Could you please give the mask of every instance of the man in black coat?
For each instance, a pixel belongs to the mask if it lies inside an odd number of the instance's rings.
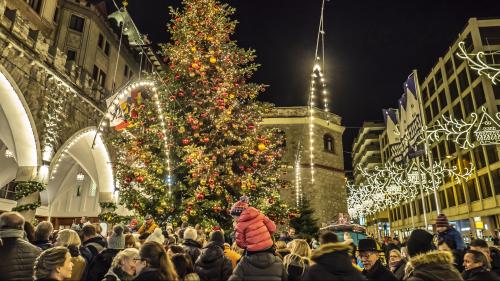
[[[350,255],[351,247],[344,243],[340,243],[324,243],[316,250],[312,254],[311,258],[314,263],[304,275],[302,281],[326,280],[367,280],[352,264]]]
[[[364,266],[364,269],[362,273],[366,276],[368,280],[372,280],[397,281],[397,279],[390,270],[385,267],[380,260],[380,255],[379,257],[381,251],[377,244],[375,240],[371,239],[363,239],[359,241],[358,252],[359,250],[359,255]]]
[[[224,254],[224,237],[221,231],[215,231],[210,234],[209,242],[202,250],[200,255],[195,263],[195,271],[199,276],[201,281],[224,281],[228,280],[231,275],[232,271],[232,266],[231,262]]]

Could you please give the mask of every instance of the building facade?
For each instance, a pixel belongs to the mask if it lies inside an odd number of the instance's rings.
[[[337,220],[339,213],[346,214],[347,210],[344,169],[342,136],[345,129],[341,124],[341,118],[337,115],[319,110],[315,110],[313,152],[314,150],[314,183],[311,182],[310,150],[309,139],[309,115],[307,107],[279,107],[274,110],[272,114],[263,120],[263,124],[281,129],[286,138],[286,147],[283,159],[288,167],[287,177],[292,183],[291,189],[282,190],[282,198],[291,206],[296,206],[299,196],[305,196],[311,203],[321,224],[327,224]],[[296,181],[300,181],[299,188]],[[296,173],[300,173],[299,178]]]
[[[481,20],[472,17],[444,56],[440,58],[427,76],[420,78],[420,87],[425,118],[427,127],[431,127],[445,116],[452,116],[458,119],[470,120],[472,113],[481,114],[481,107],[485,107],[489,114],[493,115],[500,110],[500,86],[494,85],[488,77],[478,74],[476,70],[471,69],[467,62],[457,56],[459,42],[463,41],[468,52],[475,53],[482,51],[500,51],[500,19],[487,19]],[[461,149],[453,141],[442,139],[429,145],[434,161],[440,160],[448,167],[456,167],[461,172],[471,163],[476,167],[472,177],[465,182],[445,178],[444,183],[437,191],[437,199],[440,209],[463,235],[468,240],[474,237],[488,238],[498,233],[500,226],[500,165],[497,145],[479,145],[472,149]],[[434,194],[424,194],[423,204],[420,195],[411,202],[407,202],[395,208],[367,219],[368,224],[384,219],[390,220],[391,233],[406,237],[413,227],[424,227],[424,206],[430,226],[434,226],[437,215]],[[380,135],[381,157],[384,163],[391,160],[387,130]],[[500,58],[496,55],[487,58],[489,63],[498,65]]]
[[[106,111],[106,100],[114,90],[137,76],[141,70],[161,68],[160,61],[149,58],[141,61],[139,52],[124,41],[119,53],[119,29],[112,20],[108,20],[104,7],[85,1],[32,0],[28,1],[10,0],[0,0],[0,212],[10,210],[16,205],[41,200],[41,206],[36,209],[36,215],[42,217],[57,217],[98,216],[99,202],[112,200],[114,190],[110,153],[96,128]],[[39,180],[47,183],[46,190],[15,202],[13,181],[26,181]],[[143,54],[152,54],[148,48]],[[118,74],[114,80],[114,69]]]
[[[363,182],[363,176],[359,173],[358,168],[363,169],[367,168],[370,169],[382,164],[380,142],[379,137],[385,128],[384,122],[371,122],[365,121],[362,126],[353,142],[352,151],[352,160],[354,183],[358,185]]]

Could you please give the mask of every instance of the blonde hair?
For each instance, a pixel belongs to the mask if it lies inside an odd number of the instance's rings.
[[[187,239],[196,240],[198,236],[197,230],[191,227],[189,227],[185,229],[183,238],[184,238],[185,241]]]
[[[289,243],[290,248],[290,254],[286,255],[284,259],[283,263],[288,273],[288,267],[293,263],[298,263],[299,266],[302,267],[302,274],[304,274],[307,265],[309,265],[309,257],[311,254],[311,250],[306,240],[300,239],[295,239]]]
[[[276,248],[279,249],[283,249],[287,248],[287,245],[285,241],[280,240],[275,243],[276,244]]]
[[[111,268],[115,268],[121,265],[123,261],[138,258],[140,257],[139,252],[139,250],[135,248],[126,248],[118,253],[114,258],[111,265]]]
[[[69,229],[64,229],[60,231],[59,230],[58,235],[56,241],[58,246],[62,246],[67,247],[71,245],[74,245],[80,247],[81,245],[81,241],[79,236],[77,232],[73,230]]]
[[[48,278],[57,267],[63,266],[66,260],[66,256],[69,252],[67,248],[60,246],[50,248],[42,252],[36,259],[34,265],[33,272],[33,276],[34,280]]]

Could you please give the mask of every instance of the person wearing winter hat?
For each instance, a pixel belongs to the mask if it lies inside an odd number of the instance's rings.
[[[162,231],[160,228],[156,228],[151,235],[150,235],[146,238],[145,242],[153,241],[158,243],[161,245],[163,245],[165,241],[165,237],[163,236]]]
[[[88,273],[87,278],[89,280],[103,280],[104,276],[109,270],[111,266],[113,260],[117,254],[125,248],[125,237],[123,233],[124,229],[123,225],[114,225],[113,232],[108,239],[108,247],[98,254],[93,260],[90,264]]]
[[[198,258],[201,253],[201,251],[202,245],[197,241],[198,235],[196,229],[195,229],[191,227],[187,227],[184,232],[183,239],[184,239],[182,245],[185,251],[191,258],[194,264]]]
[[[249,201],[248,197],[242,196],[239,201],[233,205],[230,212],[236,222],[236,242],[239,247],[245,249],[249,252],[256,252],[266,250],[272,247],[274,243],[272,239],[272,235],[276,230],[276,224],[254,207],[249,207]]]
[[[370,238],[365,239],[361,239],[358,246],[359,256],[364,266],[364,269],[362,273],[368,280],[378,280],[397,281],[397,279],[392,272],[383,265],[380,259],[380,253],[382,252],[379,246],[375,240]]]
[[[462,251],[464,250],[465,246],[463,239],[460,233],[454,228],[449,224],[448,218],[443,214],[439,214],[436,220],[436,228],[438,236],[438,240],[447,240],[452,239],[455,241],[456,247],[457,250]]]
[[[202,250],[200,255],[195,263],[195,272],[199,275],[200,279],[204,281],[213,280],[217,280],[226,281],[231,275],[233,269],[231,262],[224,254],[224,237],[221,231],[214,231],[210,233],[209,242]]]
[[[454,259],[452,254],[447,251],[438,251],[433,244],[433,235],[425,230],[419,229],[415,229],[411,234],[407,242],[407,246],[408,252],[411,258],[408,262],[406,267],[404,280],[413,281],[454,280],[463,280],[460,274],[453,264]]]

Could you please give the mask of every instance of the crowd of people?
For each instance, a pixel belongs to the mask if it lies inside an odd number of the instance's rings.
[[[128,225],[115,225],[108,235],[103,235],[99,225],[90,223],[84,218],[70,229],[54,230],[50,222],[42,221],[34,229],[18,212],[7,212],[0,215],[0,280],[99,280],[111,281],[142,280],[208,281],[217,280],[277,280],[301,281],[314,280],[407,280],[411,281],[456,280],[500,280],[500,252],[482,240],[477,239],[465,246],[460,235],[448,222],[445,216],[439,215],[437,236],[417,228],[403,243],[396,238],[379,243],[371,237],[354,242],[346,232],[341,242],[335,233],[327,231],[320,233],[318,239],[306,240],[299,237],[292,228],[276,237],[276,226],[272,220],[248,204],[248,198],[243,197],[231,209],[235,230],[233,234],[216,227],[208,234],[198,225],[191,227],[185,222],[178,228],[168,225],[163,229],[156,224],[152,216],[147,215],[142,226],[135,219]]]

